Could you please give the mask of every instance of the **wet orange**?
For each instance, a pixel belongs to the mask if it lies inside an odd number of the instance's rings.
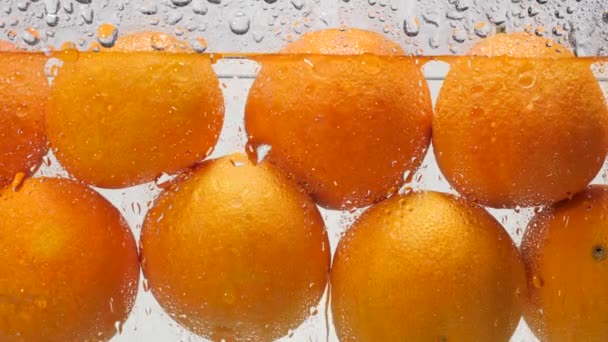
[[[287,334],[309,316],[310,308],[316,306],[325,289],[329,271],[330,257],[329,244],[322,219],[314,203],[288,179],[266,163],[254,165],[243,155],[233,155],[205,163],[185,180],[176,184],[161,195],[145,219],[141,239],[142,266],[152,293],[171,317],[190,330],[214,341],[270,341]]]
[[[45,109],[50,88],[43,69],[48,58],[41,54],[18,52],[15,46],[8,42],[0,41],[0,187],[7,185],[12,181],[16,173],[21,172],[31,174],[39,167],[48,149],[44,128]]]
[[[223,123],[224,109],[223,97],[209,58],[192,54],[181,54],[150,52],[153,48],[143,34],[133,38],[124,38],[117,43],[117,52],[81,54],[76,61],[66,61],[55,81],[50,101],[46,128],[52,148],[61,164],[74,176],[88,183],[107,188],[118,188],[139,184],[153,180],[162,173],[175,173],[183,170],[202,160],[210,154],[217,141]],[[123,53],[139,47],[146,51]]]
[[[246,105],[245,122],[250,148],[249,154],[255,158],[259,148],[265,146],[271,148],[267,156],[268,160],[296,176],[319,204],[329,208],[349,208],[365,206],[383,199],[397,190],[404,182],[404,172],[413,173],[421,163],[429,143],[432,111],[429,91],[420,69],[414,60],[386,57],[404,53],[397,44],[375,33],[356,29],[341,30],[331,29],[306,34],[280,52],[299,55],[262,59],[262,69],[253,85]],[[359,56],[321,56],[317,54]]]
[[[339,244],[334,258],[331,277],[333,318],[340,341],[508,341],[521,317],[526,291],[524,268],[517,249],[509,236],[499,223],[480,207],[449,195],[431,192],[424,192],[392,197],[368,209],[346,233]]]
[[[455,189],[468,198],[493,207],[533,206],[552,203],[565,198],[583,189],[599,171],[608,150],[608,114],[601,90],[590,70],[589,62],[572,58],[573,54],[564,47],[547,39],[523,33],[501,34],[485,39],[470,51],[471,55],[496,57],[462,58],[453,63],[440,92],[433,124],[433,143],[438,164],[445,177]]]
[[[536,335],[543,341],[608,341],[608,322],[603,314],[608,311],[608,262],[606,258],[608,254],[608,186],[593,186],[587,190],[576,195],[573,199],[560,202],[538,214],[532,219],[524,236],[521,249],[527,271],[529,300],[525,313],[526,320]]]
[[[0,341],[12,342],[107,341],[116,333],[116,325],[125,321],[134,303],[139,277],[139,265],[135,240],[119,212],[101,196],[84,186],[69,179],[27,179],[16,192],[10,187],[0,191],[0,261],[0,316]]]

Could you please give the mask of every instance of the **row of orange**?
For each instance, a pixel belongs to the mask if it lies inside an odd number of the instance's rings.
[[[334,209],[364,206],[387,198],[404,182],[402,174],[419,166],[433,134],[436,157],[447,179],[466,198],[494,206],[535,205],[556,202],[584,189],[600,167],[606,154],[606,105],[591,72],[578,63],[564,64],[541,59],[477,60],[475,65],[453,64],[433,117],[429,97],[419,69],[366,56],[356,59],[334,59],[312,55],[300,64],[278,62],[264,65],[250,93],[245,115],[251,158],[263,144],[272,147],[264,162],[256,166],[240,154],[200,164],[163,192],[147,215],[142,232],[140,260],[154,296],[173,318],[196,333],[214,340],[270,340],[281,336],[304,320],[318,301],[331,274],[332,311],[341,341],[444,340],[508,340],[523,312],[538,336],[546,340],[575,338],[603,340],[606,329],[602,315],[606,243],[607,189],[598,186],[540,212],[528,228],[520,254],[502,227],[481,208],[470,201],[436,193],[420,193],[392,197],[368,209],[341,240],[330,271],[330,253],[323,222],[313,201]],[[47,135],[56,155],[69,172],[85,183],[109,187],[127,186],[150,180],[161,172],[178,172],[203,159],[216,142],[223,118],[223,101],[209,60],[185,54],[91,54],[66,63],[55,80],[47,107],[43,81],[38,91],[24,80],[34,68],[17,68],[4,89],[16,113],[14,125],[34,121],[5,142],[44,152]],[[0,192],[0,260],[14,260],[0,265],[0,341],[70,341],[111,338],[115,322],[125,321],[137,289],[139,265],[135,243],[118,211],[86,186],[69,180],[31,179]],[[379,54],[401,53],[397,45],[370,32],[329,30],[310,34],[286,48],[286,53]],[[475,53],[529,57],[570,55],[562,48],[547,48],[545,40],[523,34],[499,35],[480,43]],[[20,67],[37,56],[7,55]],[[0,162],[11,163],[11,153],[5,153]],[[304,193],[290,178],[304,186]]]
[[[298,178],[317,203],[325,207],[343,209],[368,206],[392,194],[405,183],[404,173],[413,174],[420,165],[432,139],[437,163],[450,184],[462,195],[481,204],[496,207],[536,206],[554,203],[584,189],[600,169],[608,149],[608,112],[601,89],[586,63],[581,63],[566,49],[545,39],[524,33],[500,34],[482,41],[470,53],[483,56],[509,56],[522,58],[455,60],[440,93],[434,115],[427,85],[415,60],[377,58],[365,54],[392,55],[403,53],[398,45],[375,33],[353,29],[320,31],[308,34],[285,48],[282,53],[305,55],[295,59],[262,60],[263,67],[250,92],[246,106],[245,125],[249,140],[248,153],[255,160],[258,149],[271,149],[266,158]],[[42,70],[43,56],[2,55],[3,122],[0,143],[0,183],[7,185],[16,173],[34,170],[47,150],[47,137],[59,161],[75,178],[99,187],[119,188],[151,181],[162,173],[178,173],[203,160],[215,147],[224,120],[224,100],[209,59],[190,54],[90,53],[65,62],[50,91]],[[170,36],[142,33],[120,38],[113,49],[117,51],[151,50],[162,37],[167,51],[173,51]],[[356,58],[332,58],[330,55],[363,55]]]
[[[65,179],[39,178],[26,180],[16,189],[6,188],[0,192],[0,261],[0,339],[4,341],[82,341],[110,339],[127,318],[134,303],[139,282],[140,260],[148,287],[169,316],[194,333],[215,341],[270,341],[288,334],[314,312],[329,281],[333,319],[340,341],[416,341],[445,340],[508,341],[522,315],[542,341],[576,340],[605,340],[608,336],[607,324],[601,313],[608,309],[606,260],[608,241],[608,187],[597,186],[544,210],[531,220],[519,251],[501,225],[481,207],[461,198],[434,192],[421,192],[391,197],[369,208],[344,234],[330,265],[330,248],[322,217],[314,203],[298,185],[270,163],[252,164],[245,155],[237,154],[204,163],[164,191],[147,214],[142,228],[139,259],[135,241],[120,212],[100,195],[79,182]]]

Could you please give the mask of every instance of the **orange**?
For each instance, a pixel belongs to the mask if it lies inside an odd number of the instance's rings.
[[[524,269],[518,250],[502,226],[481,207],[450,195],[432,192],[423,192],[393,197],[369,208],[354,224],[340,241],[334,258],[331,276],[333,318],[340,341],[508,341],[519,321],[523,307],[526,287]]]
[[[341,30],[331,29],[306,34],[280,52],[299,55],[262,58],[262,68],[250,92],[245,111],[245,125],[249,138],[250,156],[255,159],[260,149],[271,148],[267,156],[268,160],[295,176],[320,205],[329,208],[347,208],[362,207],[384,199],[404,184],[404,172],[413,173],[420,165],[430,142],[431,115],[432,111],[429,91],[419,66],[414,59],[394,57],[404,53],[397,44],[375,33],[356,29]],[[339,55],[343,56],[321,56],[317,54]]]
[[[45,109],[50,88],[43,69],[48,58],[41,54],[18,52],[15,46],[8,42],[0,41],[0,187],[7,185],[12,181],[16,173],[32,174],[39,166],[48,149],[44,128]]]
[[[322,219],[314,203],[288,179],[268,164],[253,165],[245,156],[238,154],[206,162],[184,180],[161,194],[145,220],[141,240],[143,269],[152,293],[171,317],[193,332],[215,341],[270,341],[287,334],[289,329],[296,328],[309,314],[311,308],[316,306],[325,289],[329,271],[330,255],[329,244]]]
[[[131,38],[123,38],[124,45],[119,40],[117,48],[119,52],[81,54],[76,61],[66,61],[56,78],[51,96],[46,127],[51,146],[61,164],[74,176],[88,183],[105,188],[119,188],[151,181],[163,173],[177,173],[202,160],[210,154],[219,136],[224,117],[224,103],[218,80],[212,69],[210,59],[192,54],[157,53],[151,52],[121,52],[128,49],[146,46],[147,42],[139,45]]]
[[[6,342],[107,341],[117,332],[116,326],[125,321],[134,303],[139,279],[139,264],[135,240],[119,212],[101,196],[85,186],[70,180],[45,178],[26,180],[18,191],[6,188],[0,192],[0,331],[0,340]]]
[[[470,51],[471,55],[495,57],[460,58],[453,63],[440,92],[433,124],[433,145],[438,165],[451,185],[465,197],[492,207],[534,206],[552,203],[564,199],[581,190],[592,180],[601,167],[608,149],[608,115],[601,90],[590,70],[589,61],[573,59],[573,54],[564,47],[547,39],[523,33],[497,34],[482,41]]]
[[[608,186],[593,186],[571,199],[560,202],[536,215],[529,224],[520,247],[527,271],[529,300],[525,313],[526,320],[536,335],[543,341],[608,341],[608,321],[603,313],[608,312],[608,259]]]

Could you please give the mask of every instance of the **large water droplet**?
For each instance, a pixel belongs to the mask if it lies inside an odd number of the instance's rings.
[[[245,14],[241,12],[237,12],[229,22],[229,26],[232,32],[238,35],[242,35],[248,32],[250,27],[250,18]]]
[[[417,17],[413,16],[413,17],[406,18],[403,23],[403,29],[405,34],[410,37],[414,37],[418,35],[420,31],[420,21]]]

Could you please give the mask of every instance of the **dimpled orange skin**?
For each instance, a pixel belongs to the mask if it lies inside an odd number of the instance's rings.
[[[529,300],[524,315],[528,323],[536,335],[542,341],[608,341],[608,322],[604,313],[608,312],[608,261],[606,257],[608,242],[608,186],[593,186],[571,199],[560,202],[536,215],[529,224],[520,247],[527,271]]]
[[[115,323],[125,321],[134,303],[139,279],[139,264],[135,240],[119,212],[101,196],[83,185],[66,179],[37,178],[26,180],[16,193],[12,188],[6,188],[0,192],[0,261],[0,321],[0,340],[8,342],[108,341],[116,332]]]
[[[143,183],[153,180],[162,173],[175,173],[183,170],[202,160],[210,154],[218,139],[223,122],[224,112],[224,103],[218,80],[212,69],[210,59],[192,54],[183,54],[144,52],[122,52],[138,45],[129,40],[116,48],[121,52],[95,54],[81,54],[77,61],[66,61],[55,81],[50,101],[46,127],[52,148],[61,164],[74,176],[88,183],[105,188],[119,188]]]
[[[331,29],[306,34],[280,52],[288,54],[369,55],[333,57],[315,55],[283,57],[277,57],[261,60],[263,67],[252,87],[245,110],[245,126],[249,137],[250,155],[255,158],[257,146],[270,145],[271,149],[267,156],[268,160],[296,176],[318,203],[324,207],[346,209],[365,206],[386,198],[403,184],[405,171],[414,172],[421,163],[429,144],[432,112],[429,91],[419,66],[411,59],[388,58],[387,55],[399,55],[404,52],[398,45],[375,33],[354,29],[343,31]],[[385,55],[380,57],[368,54]]]
[[[310,308],[316,306],[324,291],[328,277],[330,258],[329,244],[322,219],[314,203],[288,179],[266,163],[255,166],[243,155],[233,155],[205,163],[185,180],[162,194],[146,217],[142,232],[141,242],[142,266],[151,291],[164,309],[178,322],[195,333],[216,341],[270,341],[285,335],[308,317]]]
[[[508,341],[520,320],[526,289],[524,269],[518,251],[509,236],[499,223],[480,207],[449,195],[432,192],[423,192],[390,198],[368,209],[345,234],[338,246],[333,262],[331,278],[333,318],[340,341]]]
[[[12,181],[16,173],[21,172],[31,174],[40,166],[43,156],[48,152],[48,146],[44,128],[44,120],[46,105],[50,90],[50,88],[43,69],[48,58],[42,54],[18,52],[15,46],[8,42],[0,41],[0,187],[7,185]]]
[[[433,146],[439,167],[451,185],[465,197],[492,207],[534,206],[553,203],[581,190],[590,182],[600,169],[608,149],[608,115],[601,90],[586,61],[562,58],[574,57],[567,49],[550,40],[523,33],[497,34],[480,42],[469,54],[483,56],[507,56],[527,59],[501,58],[462,58],[453,63],[438,98],[433,125]]]

